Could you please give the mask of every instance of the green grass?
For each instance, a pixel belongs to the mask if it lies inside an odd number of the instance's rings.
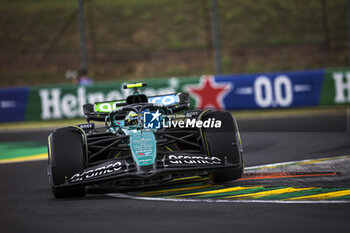
[[[92,11],[96,19],[95,23],[97,28],[96,35],[101,42],[98,46],[106,46],[110,48],[112,42],[117,40],[125,43],[125,47],[121,47],[122,50],[128,50],[132,44],[128,43],[129,37],[139,30],[144,30],[158,36],[154,37],[142,36],[142,43],[151,45],[148,49],[154,49],[152,42],[157,41],[157,46],[170,49],[176,44],[175,48],[180,48],[188,44],[204,43],[203,36],[203,16],[210,21],[210,11],[203,15],[203,6],[207,5],[209,11],[209,2],[197,0],[191,1],[179,0],[175,1],[167,0],[131,0],[126,1],[100,0],[90,0],[85,3],[86,9]],[[261,1],[245,0],[227,1],[219,1],[219,19],[221,32],[222,44],[226,46],[243,45],[256,45],[260,44],[275,45],[290,43],[320,43],[323,39],[321,4],[319,0],[300,1],[302,0],[285,1],[267,0]],[[76,10],[77,4],[74,0],[1,0],[0,4],[1,16],[7,26],[20,29],[10,34],[19,33],[26,28],[26,36],[21,42],[34,39],[39,42],[46,37],[52,37],[68,16]],[[345,1],[334,0],[327,1],[328,23],[333,38],[344,40],[346,35],[346,20]],[[70,39],[77,32],[71,29],[66,35],[63,41]],[[70,44],[61,42],[56,49],[70,48]],[[28,46],[24,44],[10,49],[26,50]],[[108,36],[114,32],[116,36]]]
[[[0,161],[4,159],[19,158],[17,157],[29,156],[39,154],[47,153],[47,145],[45,141],[44,142],[40,141],[29,141],[25,142],[10,142],[0,143]]]
[[[138,78],[180,75],[187,76],[214,72],[212,61],[210,25],[210,0],[85,0],[85,10],[90,74],[102,80],[117,78]],[[218,4],[219,24],[224,73],[261,72],[275,70],[347,66],[346,43],[347,39],[346,0],[327,0],[328,27],[331,44],[330,50],[321,49],[325,42],[325,34],[322,22],[322,0],[292,0],[288,1],[266,0],[262,1],[250,0],[219,0]],[[77,0],[0,0],[0,19],[1,25],[0,46],[0,85],[16,85],[41,83],[41,73],[46,75],[45,83],[68,82],[63,75],[67,69],[79,69],[79,40],[77,18],[74,14],[77,7]],[[72,22],[60,33],[64,25],[73,14]],[[52,44],[57,36],[57,42]]]

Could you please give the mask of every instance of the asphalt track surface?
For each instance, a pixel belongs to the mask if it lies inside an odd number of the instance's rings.
[[[177,232],[328,232],[350,232],[350,204],[299,204],[263,203],[218,203],[196,202],[177,202],[134,200],[118,198],[104,195],[90,195],[84,198],[78,199],[55,200],[51,196],[46,173],[46,161],[5,164],[0,164],[0,232]],[[350,154],[350,134],[347,129],[347,120],[344,114],[327,115],[251,120],[243,120],[239,121],[244,149],[244,157],[246,166],[251,166],[281,162],[337,156]],[[0,142],[27,141],[47,140],[48,131],[0,133]]]

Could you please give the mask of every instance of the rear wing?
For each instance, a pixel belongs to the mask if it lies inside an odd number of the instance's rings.
[[[126,105],[126,100],[116,100],[114,101],[99,102],[92,104],[85,104],[83,107],[84,113],[88,121],[91,120],[104,121],[106,116],[114,110]],[[171,94],[152,96],[148,97],[148,103],[154,103],[161,104],[167,106],[174,112],[177,112],[183,110],[188,109],[190,102],[190,97],[188,93],[175,93]]]

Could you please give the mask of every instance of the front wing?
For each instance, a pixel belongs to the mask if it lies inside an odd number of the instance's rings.
[[[123,159],[114,159],[86,169],[73,175],[71,178],[66,179],[65,183],[54,186],[57,188],[63,187],[84,186],[113,181],[132,179],[141,180],[145,180],[150,179],[164,175],[182,173],[195,172],[199,172],[229,168],[237,168],[241,166],[241,164],[233,164],[215,157],[209,157],[206,155],[195,154],[187,155],[172,154],[174,155],[164,155],[162,159],[158,159],[155,163],[154,169],[147,172],[141,172],[134,163],[129,163]]]

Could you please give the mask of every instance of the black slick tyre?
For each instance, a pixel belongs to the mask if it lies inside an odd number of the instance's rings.
[[[85,143],[85,134],[79,128],[73,127],[67,127],[55,130],[48,138],[49,156],[48,163],[49,161],[48,172],[49,178],[52,190],[52,193],[55,198],[62,198],[81,197],[85,196],[86,192],[86,187],[71,187],[61,188],[55,187],[64,183],[66,179],[71,177],[78,172],[82,171],[85,167],[86,156]]]
[[[215,183],[221,183],[235,180],[240,178],[243,174],[244,167],[242,155],[242,147],[237,124],[235,118],[229,112],[217,111],[208,111],[201,116],[201,120],[204,121],[210,118],[221,121],[221,127],[219,128],[202,129],[201,131],[206,154],[210,157],[210,156],[214,156],[219,158],[224,161],[226,160],[230,163],[237,165],[235,168],[222,169],[209,172],[210,180]]]

